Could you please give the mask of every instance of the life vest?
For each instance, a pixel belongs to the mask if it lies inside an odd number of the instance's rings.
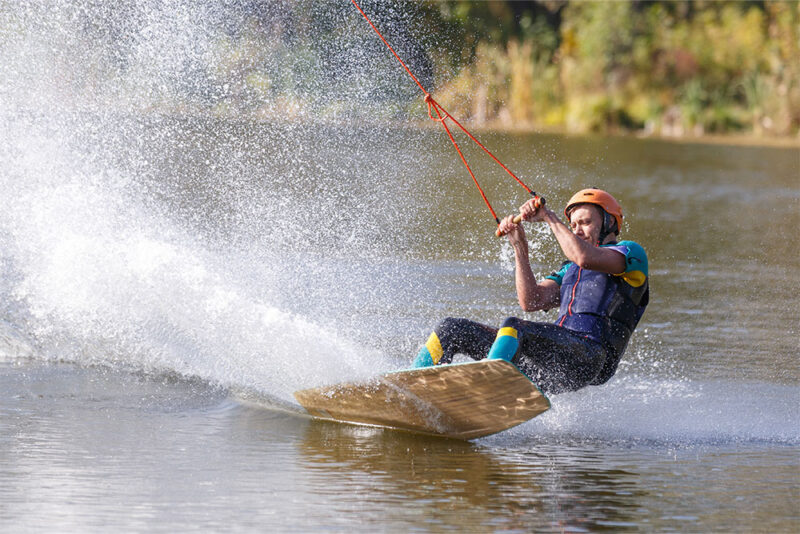
[[[586,337],[603,345],[606,350],[606,360],[602,369],[591,384],[602,384],[613,376],[634,329],[642,316],[649,301],[649,285],[647,281],[638,287],[634,287],[626,282],[621,277],[601,272],[583,269],[572,263],[563,276],[560,292],[561,300],[559,314],[556,324],[582,334]]]

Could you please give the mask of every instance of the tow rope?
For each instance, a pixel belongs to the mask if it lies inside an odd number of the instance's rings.
[[[529,193],[537,200],[537,206],[545,205],[545,199],[534,192],[524,183],[480,142],[433,98],[394,49],[380,32],[355,0],[350,0],[374,31],[396,58],[423,93],[424,101],[427,105],[428,115],[430,119],[441,123],[482,197],[496,223],[500,225],[500,221],[475,176],[446,122],[448,118],[458,127],[512,177]],[[515,220],[516,224],[521,220],[519,216]],[[436,117],[432,116],[435,110]]]

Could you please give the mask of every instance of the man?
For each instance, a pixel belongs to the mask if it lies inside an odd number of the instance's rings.
[[[513,363],[546,393],[558,393],[604,383],[613,376],[633,331],[649,301],[648,264],[644,248],[632,241],[616,242],[622,222],[622,209],[610,193],[594,188],[581,190],[571,198],[564,211],[571,227],[564,225],[555,213],[539,203],[539,198],[529,200],[519,209],[522,220],[547,223],[568,261],[556,272],[538,282],[531,269],[528,253],[528,242],[522,225],[515,223],[513,215],[503,219],[498,228],[500,235],[506,234],[515,251],[515,280],[519,304],[524,311],[546,310],[561,305],[555,324],[532,322],[510,317],[497,329],[465,319],[447,318],[438,325],[415,359],[414,367],[451,363],[454,354],[463,353],[477,360],[487,357],[504,359]]]

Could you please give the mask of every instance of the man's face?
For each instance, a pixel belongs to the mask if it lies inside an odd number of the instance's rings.
[[[593,245],[597,244],[602,227],[602,222],[603,218],[599,209],[593,205],[584,204],[577,207],[570,212],[570,226],[574,234],[581,239]]]

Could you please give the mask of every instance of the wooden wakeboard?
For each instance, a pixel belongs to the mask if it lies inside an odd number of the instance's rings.
[[[550,409],[550,402],[529,379],[512,364],[499,359],[413,369],[389,373],[363,382],[346,383],[294,392],[295,399],[314,417],[332,420],[382,426],[461,439],[479,438],[502,431],[522,423]]]

